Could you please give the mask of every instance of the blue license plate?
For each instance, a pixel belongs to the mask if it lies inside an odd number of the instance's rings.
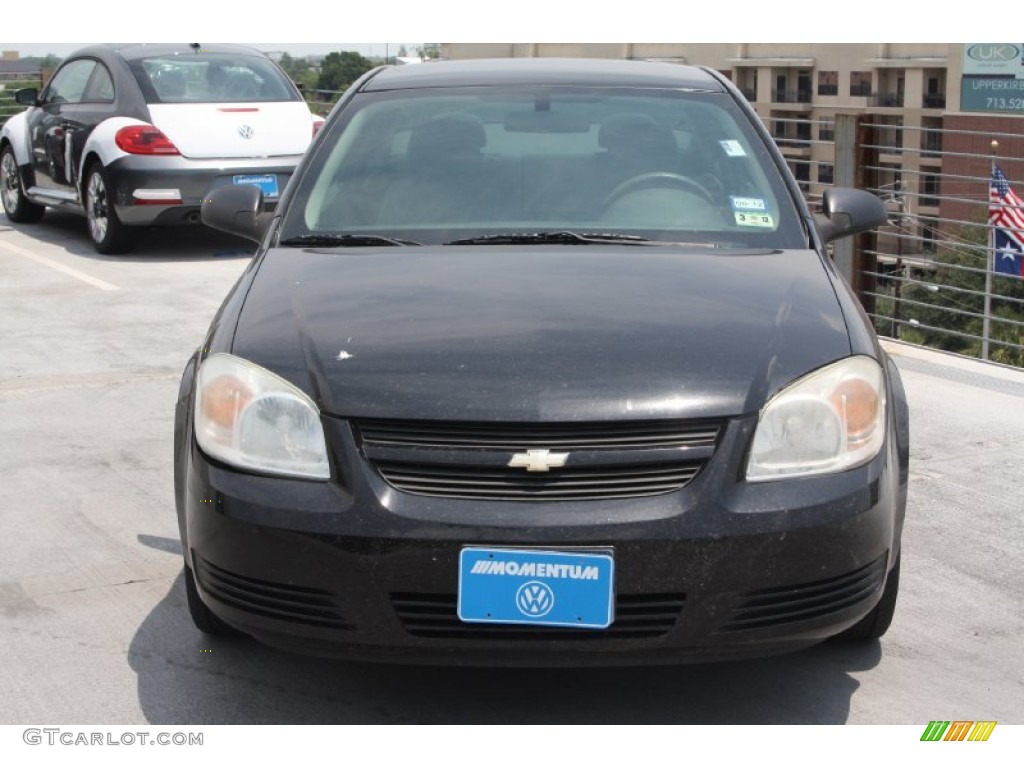
[[[260,187],[263,192],[264,197],[270,198],[277,197],[279,193],[278,181],[276,174],[265,174],[261,175],[237,175],[233,176],[233,183],[236,185],[255,185]]]
[[[611,554],[467,547],[461,550],[459,565],[458,618],[464,622],[595,628],[607,628],[613,622],[614,562]]]

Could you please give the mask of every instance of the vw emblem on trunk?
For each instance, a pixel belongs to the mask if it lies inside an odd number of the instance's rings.
[[[254,130],[251,125],[244,124],[239,126],[238,131],[240,135],[243,139],[251,139],[254,134]]]
[[[543,617],[551,611],[554,606],[554,595],[550,587],[540,581],[531,581],[520,586],[516,593],[516,604],[519,610],[528,617],[537,618]]]
[[[564,466],[570,453],[553,453],[547,449],[529,450],[524,453],[515,453],[507,466],[515,468],[524,468],[529,472],[547,472],[551,469]]]

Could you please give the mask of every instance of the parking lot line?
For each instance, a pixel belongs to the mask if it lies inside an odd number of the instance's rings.
[[[26,249],[0,241],[0,248],[37,262],[68,275],[99,289],[107,291],[119,290],[118,286],[86,274],[76,269],[67,266],[47,257],[36,254]]]

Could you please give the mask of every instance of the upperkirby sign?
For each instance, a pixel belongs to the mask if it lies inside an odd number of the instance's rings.
[[[1024,79],[1024,43],[969,43],[964,45],[963,66],[963,74],[967,76],[974,75],[1008,77]]]

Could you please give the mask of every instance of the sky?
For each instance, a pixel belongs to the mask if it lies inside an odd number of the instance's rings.
[[[340,42],[316,43],[253,42],[235,39],[228,42],[245,43],[262,51],[284,51],[298,57],[314,54],[324,54],[334,51],[357,51],[365,56],[396,56],[400,46],[405,45],[410,55],[414,55],[415,48],[424,43],[375,43],[371,42],[349,43]],[[43,56],[50,53],[63,57],[78,49],[87,46],[90,42],[79,42],[55,43],[51,42],[35,43],[0,42],[0,50],[17,50],[22,58],[30,56]],[[222,42],[226,40],[221,36],[214,40],[207,40],[204,42]]]
[[[273,16],[254,11],[240,15],[235,4],[214,4],[207,0],[174,0],[174,14],[162,14],[150,29],[138,20],[146,16],[105,11],[86,14],[80,0],[47,0],[45,25],[30,3],[6,3],[0,37],[22,30],[21,42],[0,42],[0,49],[22,51],[25,55],[66,54],[83,44],[76,41],[229,42],[250,44],[265,50],[284,50],[297,55],[355,49],[367,55],[385,55],[385,40],[422,40],[436,42],[863,42],[881,41],[940,42],[993,41],[991,18],[982,13],[922,13],[919,4],[872,0],[833,4],[791,0],[671,3],[664,0],[628,0],[614,5],[593,0],[523,0],[486,6],[461,0],[391,0],[368,7],[306,4],[292,17],[278,10],[284,6],[272,3]],[[254,43],[252,38],[265,38],[270,30],[283,42]],[[324,30],[356,43],[314,42],[332,38]],[[397,51],[399,42],[387,45]]]

